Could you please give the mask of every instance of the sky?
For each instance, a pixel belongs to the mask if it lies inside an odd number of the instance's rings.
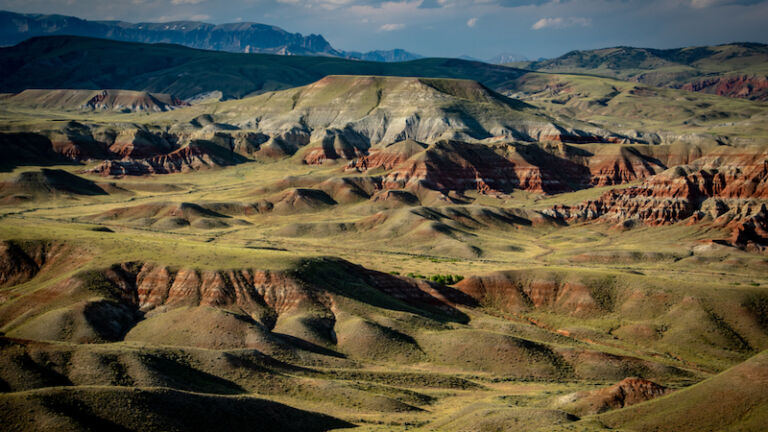
[[[290,32],[322,34],[336,49],[360,51],[400,48],[426,56],[455,57],[465,55],[485,60],[502,53],[521,55],[531,59],[556,57],[574,49],[590,49],[622,45],[639,47],[668,48],[744,41],[768,43],[768,0],[412,0],[392,1],[370,0],[66,0],[0,0],[0,10],[28,13],[55,13],[95,20],[114,19],[132,22],[190,20],[218,23],[249,21],[279,26]]]

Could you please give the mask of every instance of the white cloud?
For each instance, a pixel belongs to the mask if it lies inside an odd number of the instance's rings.
[[[378,19],[383,19],[388,16],[411,16],[424,11],[419,9],[424,0],[406,1],[386,1],[376,4],[354,4],[349,6],[346,11],[353,14]]]
[[[696,8],[704,8],[712,6],[723,3],[722,1],[716,0],[691,0],[691,7]]]
[[[405,24],[399,24],[391,23],[389,24],[384,24],[379,27],[379,31],[387,31],[385,32],[400,30],[404,28],[405,28]]]
[[[479,19],[480,18],[474,17],[472,18],[470,18],[467,22],[467,26],[471,28],[475,27]]]
[[[531,28],[534,30],[538,30],[546,28],[551,28],[558,29],[579,26],[586,27],[591,25],[591,19],[579,17],[567,17],[565,18],[559,17],[553,18],[543,18],[534,23]]]
[[[195,4],[199,4],[206,0],[171,0],[171,4],[176,5]]]
[[[210,19],[210,16],[206,14],[195,14],[191,15],[183,14],[178,14],[174,15],[165,15],[154,17],[146,22],[151,22],[164,23],[176,21],[204,21]]]
[[[691,7],[695,8],[700,9],[706,8],[714,6],[737,5],[743,5],[745,6],[760,3],[765,0],[691,0],[690,3]]]
[[[279,3],[301,6],[310,9],[314,9],[335,10],[345,6],[353,6],[356,0],[275,0]],[[191,0],[196,1],[198,0]]]

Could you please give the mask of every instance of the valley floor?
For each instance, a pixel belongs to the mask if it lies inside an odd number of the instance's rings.
[[[768,262],[763,255],[708,241],[728,234],[713,228],[681,224],[623,229],[607,224],[581,223],[565,225],[523,218],[554,205],[598,198],[608,187],[549,196],[521,191],[495,197],[477,194],[472,205],[378,205],[369,201],[329,206],[303,195],[291,197],[284,212],[240,209],[234,204],[269,199],[277,193],[269,187],[289,176],[320,177],[337,173],[338,166],[308,166],[286,160],[273,163],[250,162],[224,169],[138,178],[107,179],[83,173],[83,166],[51,167],[82,176],[111,191],[105,195],[51,194],[45,199],[6,204],[1,210],[0,353],[0,422],[5,430],[55,429],[208,430],[212,427],[246,428],[259,423],[266,430],[325,430],[353,427],[357,430],[489,431],[494,430],[665,430],[650,420],[661,415],[680,430],[710,430],[711,423],[681,421],[707,404],[701,393],[715,391],[725,408],[697,414],[732,430],[759,430],[768,412],[765,359]],[[667,389],[643,394],[644,382],[620,391],[617,383],[631,376],[654,382]],[[435,275],[457,275],[464,279],[450,287],[423,280]],[[8,181],[30,168],[0,174],[0,181]],[[212,406],[220,416],[214,420],[200,414]],[[516,217],[498,211],[514,208]]]

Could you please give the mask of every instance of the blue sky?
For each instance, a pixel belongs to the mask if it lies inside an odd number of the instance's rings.
[[[468,55],[483,59],[502,53],[516,53],[532,58],[557,56],[574,49],[587,49],[621,45],[662,48],[715,44],[737,41],[768,42],[768,0],[414,0],[392,1],[368,0],[127,0],[114,1],[94,0],[0,0],[0,9],[29,13],[58,13],[90,19],[118,19],[132,22],[145,21],[194,20],[216,23],[248,21],[277,25],[291,32],[323,34],[337,49],[364,51],[378,49],[402,48],[428,56],[451,56]]]

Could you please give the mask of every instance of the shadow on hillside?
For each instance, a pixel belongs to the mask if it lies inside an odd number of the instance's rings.
[[[476,300],[453,288],[431,282],[412,279],[369,270],[340,259],[329,257],[303,260],[295,272],[297,277],[309,285],[379,308],[412,313],[441,322],[453,322],[466,323],[470,318],[455,306],[477,306]]]

